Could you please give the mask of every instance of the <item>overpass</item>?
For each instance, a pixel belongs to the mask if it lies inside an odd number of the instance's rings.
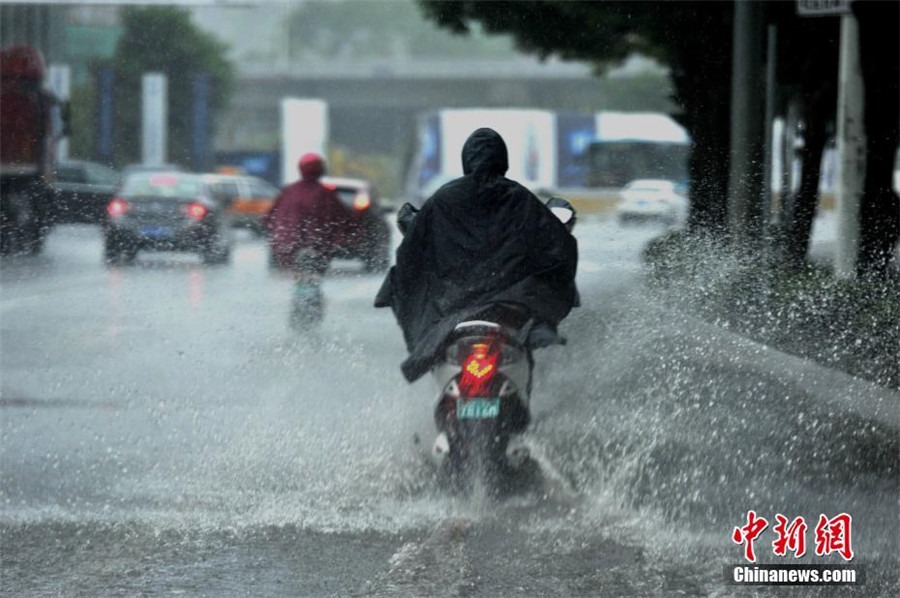
[[[671,89],[667,78],[658,72],[636,76],[595,77],[588,66],[571,63],[543,63],[525,58],[513,61],[441,62],[413,61],[404,62],[384,61],[299,65],[292,70],[274,69],[243,70],[239,77],[229,111],[217,125],[216,150],[221,151],[278,149],[280,136],[280,99],[287,96],[322,99],[330,105],[331,143],[353,152],[369,154],[396,154],[408,151],[418,113],[442,108],[481,107],[535,108],[562,111],[636,110],[669,111]]]

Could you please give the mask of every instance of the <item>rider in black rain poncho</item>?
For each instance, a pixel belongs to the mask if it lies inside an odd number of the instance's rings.
[[[402,364],[403,375],[412,382],[430,370],[445,340],[457,324],[472,318],[495,303],[515,303],[525,306],[539,325],[534,329],[555,335],[555,328],[577,302],[575,279],[577,263],[577,243],[565,227],[542,202],[523,186],[505,177],[508,166],[507,147],[498,132],[481,127],[469,136],[462,150],[463,176],[444,185],[427,200],[409,227],[396,255],[396,264],[390,271],[375,301],[375,307],[392,307],[403,332],[410,355]]]

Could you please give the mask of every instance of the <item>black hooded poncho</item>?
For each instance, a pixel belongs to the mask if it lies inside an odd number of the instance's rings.
[[[428,199],[410,226],[396,254],[396,265],[391,268],[375,302],[376,307],[391,306],[402,329],[410,355],[400,367],[408,381],[415,381],[430,369],[445,340],[457,324],[470,318],[494,303],[511,302],[526,306],[536,320],[554,327],[568,314],[576,301],[577,244],[574,238],[544,204],[523,186],[503,176],[508,168],[507,150],[503,139],[494,130],[483,128],[475,131],[465,143],[462,154],[464,176],[447,183]]]

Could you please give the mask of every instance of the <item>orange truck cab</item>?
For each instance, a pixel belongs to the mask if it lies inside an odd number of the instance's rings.
[[[56,145],[66,132],[66,106],[44,88],[46,69],[42,55],[37,49],[27,46],[16,46],[0,51],[0,250],[3,254],[23,252],[36,254],[40,252],[44,239],[53,221],[55,194],[52,185],[56,162]]]

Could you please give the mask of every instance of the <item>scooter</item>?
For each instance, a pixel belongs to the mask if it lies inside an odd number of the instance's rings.
[[[533,361],[527,338],[533,322],[522,308],[513,304],[497,304],[486,310],[475,319],[459,323],[448,339],[441,361],[432,368],[432,377],[439,390],[434,418],[438,434],[430,453],[441,475],[458,489],[470,484],[478,474],[494,482],[512,473],[529,457],[521,447],[513,453],[508,452],[511,437],[526,430],[530,419],[529,407]]]
[[[536,323],[524,307],[510,302],[488,306],[473,319],[458,323],[446,341],[442,358],[431,370],[438,392],[434,418],[438,434],[431,449],[431,456],[441,475],[456,489],[464,489],[479,474],[489,482],[498,482],[533,463],[524,447],[511,447],[510,439],[525,430],[530,422],[529,406],[532,382],[533,361],[529,337]],[[547,203],[548,208],[572,231],[576,220],[576,212],[569,202],[560,198],[551,198]],[[404,206],[398,214],[398,225],[404,233],[415,217],[415,208]]]

